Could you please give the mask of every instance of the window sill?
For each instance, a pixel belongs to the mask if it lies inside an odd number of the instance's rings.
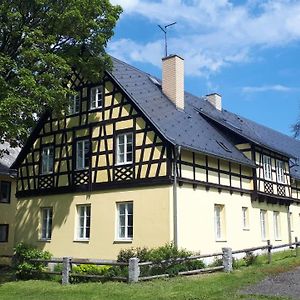
[[[276,239],[274,240],[276,241],[282,241],[282,239],[280,238]]]
[[[90,240],[88,239],[76,239],[74,240],[73,241],[73,242],[80,243],[89,243]]]
[[[115,165],[116,167],[125,166],[131,165],[134,163],[132,162],[128,162],[124,163],[116,163]]]
[[[119,244],[126,243],[124,244],[128,243],[132,243],[133,241],[133,239],[118,239],[114,240],[113,244]]]
[[[250,231],[250,228],[243,228],[243,231]]]
[[[89,111],[95,111],[103,109],[102,108],[102,106],[98,107],[92,108],[89,108]]]
[[[227,242],[227,240],[225,239],[216,239],[215,242]]]
[[[11,204],[10,200],[9,202],[4,201],[0,201],[0,204]]]
[[[39,239],[38,242],[50,243],[51,241],[51,239]]]

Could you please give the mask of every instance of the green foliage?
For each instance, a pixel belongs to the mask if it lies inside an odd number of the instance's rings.
[[[68,104],[66,95],[70,93],[67,86],[68,78],[73,68],[79,71],[88,81],[98,81],[102,76],[105,69],[109,69],[111,65],[110,57],[105,53],[106,44],[113,34],[113,29],[122,10],[120,6],[114,6],[107,0],[33,0],[28,1],[14,0],[10,1],[1,1],[0,6],[0,131],[0,142],[9,140],[13,146],[26,139],[29,130],[38,118],[47,108],[58,115]]]
[[[209,267],[215,267],[222,266],[223,264],[223,260],[221,256],[221,258],[219,257],[215,257],[212,263],[209,264]]]
[[[30,245],[25,244],[20,242],[15,248],[14,260],[13,265],[16,272],[16,279],[24,279],[41,278],[42,276],[41,272],[45,269],[45,264],[38,262],[31,262],[30,259],[49,259],[53,256],[49,252],[40,250]]]
[[[163,274],[167,273],[171,276],[175,275],[182,271],[186,271],[205,268],[205,264],[201,260],[185,261],[177,261],[177,259],[183,259],[189,257],[193,253],[184,249],[179,249],[171,243],[160,247],[151,249],[143,248],[135,248],[125,249],[120,251],[118,257],[118,262],[128,262],[130,258],[135,257],[139,258],[139,262],[151,261],[155,264],[151,266],[141,266],[141,276],[147,276]]]
[[[257,261],[257,255],[254,255],[253,252],[249,251],[251,252],[246,252],[246,254],[243,259],[245,263],[246,266],[249,266],[255,264]]]
[[[78,274],[81,275],[92,275],[105,276],[108,278],[112,277],[111,266],[100,266],[89,264],[81,264],[83,265],[74,266],[72,269],[72,273]],[[84,282],[95,281],[101,281],[101,279],[96,279],[98,278],[92,279],[93,278],[83,277],[71,276],[71,282],[74,283]]]

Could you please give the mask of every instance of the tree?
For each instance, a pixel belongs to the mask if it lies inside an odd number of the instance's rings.
[[[73,68],[80,71],[87,80],[94,81],[99,80],[103,75],[104,70],[110,68],[111,64],[110,59],[105,50],[108,40],[113,36],[113,29],[122,10],[120,6],[114,6],[107,0],[7,0],[0,2],[0,144],[7,140],[13,145],[21,145],[28,136],[29,131],[40,116],[47,108],[58,114],[68,105],[67,96],[70,92],[67,86],[68,78]]]

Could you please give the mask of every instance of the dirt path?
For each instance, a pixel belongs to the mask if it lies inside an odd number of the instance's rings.
[[[276,296],[280,297],[281,296],[299,300],[300,298],[300,267],[298,267],[292,271],[286,272],[275,276],[269,277],[265,279],[261,282],[257,284],[245,289],[240,292],[241,294],[254,295]]]

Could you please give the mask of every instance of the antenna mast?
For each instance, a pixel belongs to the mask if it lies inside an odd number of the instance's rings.
[[[166,25],[163,27],[160,25],[157,26],[164,32],[165,44],[165,56],[166,58],[168,54],[167,51],[167,28],[171,26],[176,24],[176,22],[172,22],[174,23],[171,23],[167,25]]]

